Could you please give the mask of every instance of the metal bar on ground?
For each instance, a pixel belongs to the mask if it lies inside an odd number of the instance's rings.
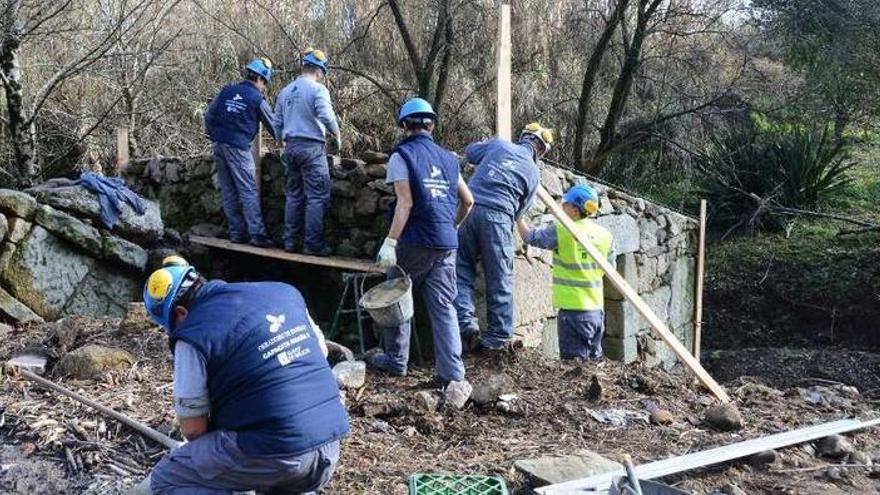
[[[572,221],[564,212],[554,199],[540,184],[537,190],[537,195],[561,224],[565,227],[595,261],[605,273],[607,277],[618,290],[633,305],[637,311],[650,325],[653,331],[666,343],[689,370],[723,403],[730,403],[730,398],[722,387],[714,380],[660,319],[638,294],[598,251],[588,239],[576,229]]]
[[[142,423],[98,403],[82,395],[66,388],[25,369],[18,368],[19,373],[27,379],[53,391],[59,393],[75,400],[104,414],[118,421],[162,445],[172,449],[177,447],[183,443],[179,442]]]
[[[278,249],[259,248],[248,244],[241,244],[233,243],[228,240],[194,235],[189,238],[191,242],[205,246],[271,258],[300,263],[367,273],[384,273],[383,269],[373,262],[350,258],[332,257],[322,257],[288,252]]]
[[[702,329],[703,299],[705,251],[707,202],[703,199],[700,200],[698,249],[697,259],[695,289],[695,307],[694,330],[693,354],[698,363],[700,361]]]
[[[880,419],[862,421],[857,419],[845,419],[744,441],[732,444],[640,465],[634,468],[639,479],[655,479],[690,470],[713,465],[756,454],[764,451],[777,449],[822,438],[828,436],[880,425]],[[627,475],[623,468],[583,479],[537,488],[536,492],[542,495],[556,495],[578,493],[604,493],[608,488],[615,477]]]

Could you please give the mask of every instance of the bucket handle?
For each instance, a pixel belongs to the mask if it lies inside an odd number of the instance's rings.
[[[400,275],[401,276],[397,278],[404,278],[402,277],[409,278],[408,274],[404,271],[400,265],[394,265],[388,268],[396,268],[398,271]],[[364,291],[364,285],[367,277],[362,277],[360,283],[360,293],[362,296],[365,292]]]

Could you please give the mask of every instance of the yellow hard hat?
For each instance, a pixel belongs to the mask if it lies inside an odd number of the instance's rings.
[[[188,266],[189,264],[184,258],[178,255],[169,255],[162,260],[162,267],[175,266]]]
[[[551,129],[543,127],[540,123],[532,122],[525,126],[521,134],[521,138],[524,135],[532,135],[536,137],[541,141],[545,148],[545,152],[550,150],[551,146],[554,141],[554,137]]]

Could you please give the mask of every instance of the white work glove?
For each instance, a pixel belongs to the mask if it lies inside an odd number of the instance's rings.
[[[386,237],[378,253],[377,260],[380,267],[384,268],[388,268],[397,264],[396,250],[397,240]]]

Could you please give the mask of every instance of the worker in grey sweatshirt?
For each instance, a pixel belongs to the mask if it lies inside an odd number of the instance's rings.
[[[341,146],[339,126],[330,99],[329,91],[321,82],[328,72],[327,59],[322,51],[309,49],[302,59],[302,73],[283,89],[277,98],[273,118],[276,135],[284,141],[283,161],[287,169],[287,186],[285,212],[284,249],[289,252],[297,252],[301,250],[308,255],[329,256],[333,251],[326,245],[324,235],[324,219],[330,196],[331,182],[326,154],[328,138],[336,152]]]

